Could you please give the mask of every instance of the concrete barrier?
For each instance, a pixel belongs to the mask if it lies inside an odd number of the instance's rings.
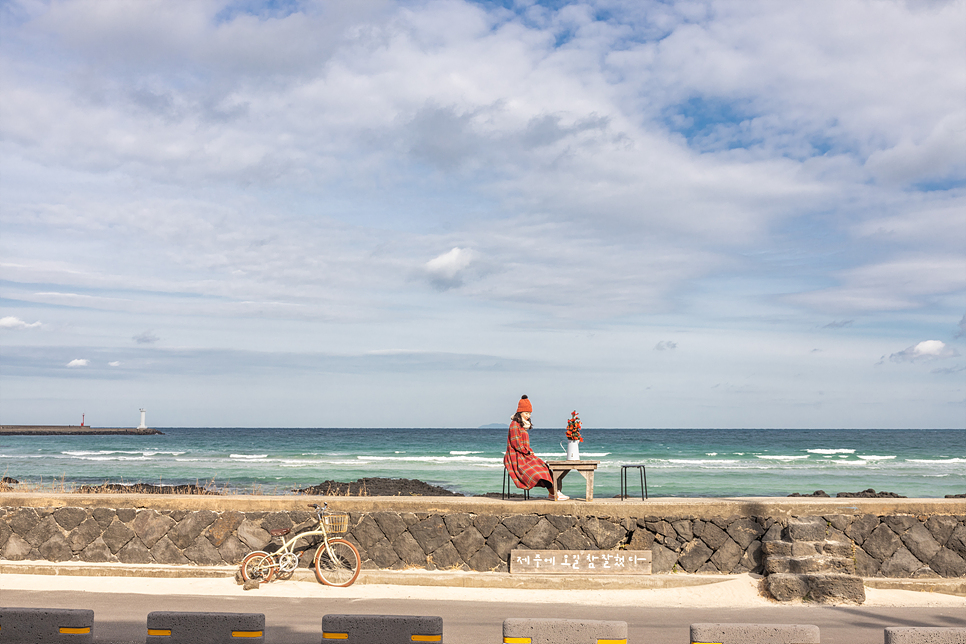
[[[695,644],[820,644],[820,632],[818,627],[813,625],[769,624],[752,624],[699,623],[690,625],[690,641]]]
[[[84,609],[12,608],[0,607],[0,643],[33,644],[60,644],[64,643],[81,644],[93,643],[93,629],[94,611]]]
[[[255,613],[184,612],[164,611],[155,611],[147,615],[147,637],[144,644],[215,644],[260,643],[264,642],[265,619],[264,614]]]
[[[503,643],[508,644],[627,644],[627,623],[620,621],[611,621],[540,618],[509,618],[503,621]]]
[[[884,644],[966,644],[966,628],[926,627],[887,627],[884,632]]]
[[[414,642],[443,642],[443,622],[441,617],[429,616],[337,614],[327,614],[322,617],[322,643],[341,642],[347,644],[410,644]]]

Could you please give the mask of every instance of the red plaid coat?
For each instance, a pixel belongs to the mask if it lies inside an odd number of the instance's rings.
[[[504,459],[504,464],[516,486],[522,489],[532,489],[542,479],[553,481],[548,465],[533,453],[529,443],[528,433],[514,420],[509,427],[506,453]]]

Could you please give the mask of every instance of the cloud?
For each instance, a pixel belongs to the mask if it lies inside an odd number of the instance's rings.
[[[0,328],[11,329],[23,329],[36,328],[42,326],[42,323],[38,321],[32,323],[28,323],[16,317],[9,316],[0,318]]]
[[[822,328],[835,329],[847,327],[853,324],[854,320],[850,319],[851,320],[833,321],[823,326]]]
[[[117,367],[121,366],[122,363],[119,361],[112,361],[107,364],[112,367]]]
[[[432,284],[441,291],[462,286],[464,272],[473,261],[476,255],[472,250],[456,247],[436,257],[425,264],[425,270]]]
[[[660,341],[654,348],[654,350],[661,351],[669,350],[673,350],[677,348],[677,343],[672,341]]]
[[[143,332],[132,337],[135,342],[139,344],[152,344],[157,342],[161,339],[153,334],[152,330],[147,330]]]
[[[915,362],[957,357],[959,354],[955,349],[938,340],[927,340],[890,355],[889,359],[894,362]]]
[[[70,368],[81,367],[87,367],[91,362],[87,359],[74,359],[69,362],[66,366]]]
[[[958,325],[959,330],[954,337],[960,338],[958,337],[966,337],[966,313],[960,321]]]

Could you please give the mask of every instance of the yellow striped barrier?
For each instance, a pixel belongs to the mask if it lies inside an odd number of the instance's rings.
[[[322,616],[323,641],[340,641],[346,644],[409,644],[413,642],[424,642],[443,643],[443,627],[442,618],[433,616],[380,615],[353,614],[330,614]]]

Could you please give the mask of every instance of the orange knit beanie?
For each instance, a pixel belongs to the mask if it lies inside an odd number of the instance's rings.
[[[527,395],[523,395],[519,401],[517,409],[517,413],[524,412],[532,412],[532,405]]]

